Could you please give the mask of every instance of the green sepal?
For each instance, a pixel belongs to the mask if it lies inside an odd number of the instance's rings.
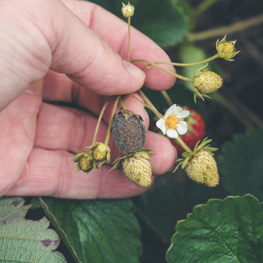
[[[184,152],[183,154],[182,152],[182,157],[186,158],[187,157],[188,157],[190,153],[188,152]]]
[[[76,161],[77,163],[82,156],[84,154],[80,152],[75,152],[78,153],[72,158],[70,158],[70,160],[76,163]]]
[[[182,169],[184,169],[188,162],[191,156],[190,154],[186,159],[185,157],[185,159],[182,163]]]
[[[210,147],[204,147],[204,149],[210,152],[212,152],[218,150],[218,148]]]
[[[81,170],[79,163],[78,163],[76,167],[75,173],[76,172],[77,172]]]
[[[179,162],[173,171],[172,170],[173,173],[177,171],[177,170],[180,166],[181,164],[182,166],[182,162]]]
[[[121,169],[122,165],[122,161],[124,158],[132,156],[132,154],[130,155],[126,155],[118,158],[114,160],[113,165],[113,167],[109,170],[112,171],[113,169],[117,169],[117,170]]]

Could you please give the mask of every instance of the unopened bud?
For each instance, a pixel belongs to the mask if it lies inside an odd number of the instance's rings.
[[[93,169],[93,160],[84,156],[79,160],[79,165],[81,170],[88,173],[89,172]]]
[[[232,58],[241,51],[236,51],[235,46],[236,41],[226,41],[226,35],[221,41],[217,40],[216,44],[216,48],[219,56],[220,57],[226,60],[231,61],[235,61]]]
[[[132,6],[128,1],[128,5],[124,5],[126,4],[122,3],[123,6],[121,10],[124,17],[130,17],[134,15],[134,6]]]

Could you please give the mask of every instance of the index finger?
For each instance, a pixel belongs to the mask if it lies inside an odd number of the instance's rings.
[[[102,39],[106,41],[109,46],[124,59],[127,59],[128,36],[128,27],[127,23],[101,7],[93,3],[80,1],[69,1],[67,0],[63,3],[73,12],[89,27],[97,33]],[[131,27],[131,39],[130,56],[131,60],[138,59],[143,59],[153,61],[151,62],[164,61],[169,62],[170,59],[163,49],[160,47],[153,41],[135,28]],[[156,90],[160,90],[167,89],[173,86],[175,81],[175,77],[157,68],[151,67],[145,71],[146,73],[145,85],[150,88]],[[172,72],[175,72],[174,67],[169,65],[161,65]],[[147,64],[137,63],[136,66],[142,67]],[[120,7],[120,13],[121,11],[121,5]]]

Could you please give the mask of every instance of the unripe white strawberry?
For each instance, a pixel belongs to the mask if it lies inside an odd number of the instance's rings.
[[[188,176],[193,180],[198,183],[201,183],[206,185],[210,187],[214,187],[219,184],[219,178],[216,161],[215,160],[213,156],[207,151],[202,149],[194,153],[194,155],[190,158],[185,167],[185,170]]]
[[[222,86],[223,80],[219,75],[211,71],[204,69],[204,68],[208,66],[206,65],[196,71],[193,78],[194,102],[195,101],[196,103],[196,97],[198,96],[203,100],[205,99],[202,97],[206,97],[210,98],[207,94],[215,92],[217,90]]]
[[[204,71],[199,75],[195,76],[193,82],[194,87],[202,94],[207,94],[211,93],[215,91],[221,87],[223,82],[222,78],[217,74],[211,71]]]
[[[181,166],[182,169],[184,169],[189,177],[196,182],[204,184],[210,187],[216,187],[219,183],[219,178],[217,166],[216,162],[213,156],[213,152],[217,150],[217,148],[210,147],[209,143],[211,142],[211,138],[209,141],[206,137],[201,143],[201,141],[197,142],[192,152],[190,149],[182,154],[182,158],[177,160],[178,163],[173,172],[174,172]]]
[[[138,186],[142,188],[146,188],[150,186],[152,182],[152,172],[149,155],[155,154],[149,151],[151,150],[146,148],[139,152],[138,152],[134,154],[124,156],[117,159],[113,162],[113,166],[111,170],[116,169],[118,170],[122,168],[123,171],[126,177],[132,182]]]
[[[151,165],[149,159],[147,159],[141,156],[137,158],[135,155],[133,156],[122,159],[122,168],[125,175],[129,180],[138,186],[142,188],[146,188],[150,186],[152,182],[152,172]]]

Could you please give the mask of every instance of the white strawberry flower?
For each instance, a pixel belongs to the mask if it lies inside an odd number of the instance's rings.
[[[182,119],[184,118],[188,116],[189,116],[190,112],[186,110],[184,110],[180,107],[175,104],[174,104],[167,110],[164,116],[164,118],[159,119],[156,124],[156,126],[164,133],[162,134],[167,134],[168,137],[173,138],[177,138],[178,134],[182,135],[186,133],[188,128],[187,127],[187,123]]]

